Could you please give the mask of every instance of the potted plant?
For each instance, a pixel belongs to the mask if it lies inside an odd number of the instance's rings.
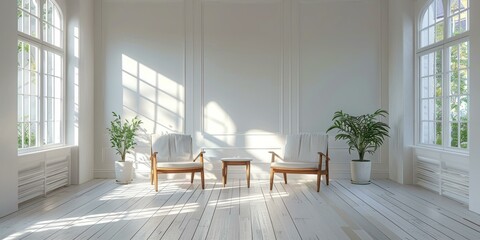
[[[119,160],[115,162],[116,182],[121,183],[128,183],[132,180],[133,162],[129,161],[126,161],[126,154],[131,152],[134,148],[136,144],[135,139],[136,133],[139,128],[142,122],[137,116],[129,121],[126,119],[122,122],[121,116],[113,111],[112,113],[114,118],[115,119],[111,121],[110,128],[107,129],[110,135],[110,141],[117,154],[118,154],[122,157]]]
[[[359,158],[351,161],[351,182],[355,184],[370,184],[371,166],[371,161],[364,159],[365,153],[373,154],[384,142],[385,137],[389,137],[388,133],[389,129],[389,125],[376,119],[379,117],[387,118],[388,112],[384,110],[379,109],[372,114],[366,114],[358,116],[353,116],[341,111],[336,111],[332,120],[335,123],[326,131],[328,132],[334,129],[337,129],[337,134],[335,137],[336,140],[345,140],[349,147],[349,153],[353,150],[357,150]]]

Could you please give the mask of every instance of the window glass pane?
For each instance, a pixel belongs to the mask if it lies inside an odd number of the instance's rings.
[[[442,113],[443,115],[442,106],[442,98],[436,98],[435,101],[435,120],[440,121],[442,120]]]
[[[54,108],[55,106],[54,111],[54,120],[58,121],[62,119],[61,116],[62,111],[61,106],[62,106],[61,104],[61,100],[59,99],[55,99],[54,102]]]
[[[421,98],[425,98],[428,97],[429,89],[429,78],[427,77],[425,77],[421,79]]]
[[[55,128],[54,133],[55,131],[54,138],[54,143],[61,143],[61,123],[60,121],[57,121],[53,124],[55,124]]]
[[[428,102],[428,108],[429,112],[428,115],[428,120],[430,121],[434,121],[435,119],[435,100],[433,99],[429,99]]]
[[[45,115],[46,121],[53,121],[53,109],[54,111],[53,104],[53,100],[51,98],[47,98],[45,101]]]
[[[438,42],[443,40],[444,36],[444,23],[443,21],[435,25],[435,42]]]
[[[450,95],[457,95],[458,93],[458,76],[457,72],[453,72],[451,73],[450,74]]]
[[[450,146],[453,147],[458,147],[458,123],[454,122],[452,123],[450,123]]]
[[[429,26],[428,21],[428,10],[429,12],[428,8],[427,11],[426,11],[424,16],[422,18],[422,22],[421,27],[422,29],[427,27]]]
[[[21,122],[17,123],[17,136],[18,148],[23,148],[23,123],[19,123]]]
[[[30,18],[30,35],[36,37],[38,37],[38,19],[32,16]]]
[[[464,121],[464,122],[468,121],[468,97],[466,96],[461,96],[460,99],[459,111],[460,115],[460,121]]]
[[[454,71],[458,70],[458,45],[454,45],[450,47],[449,46],[450,60],[450,68],[449,66],[450,71]]]
[[[17,9],[17,30],[21,32],[23,32],[23,11],[19,9]]]
[[[436,122],[435,131],[436,135],[435,144],[438,145],[442,145],[442,123],[440,122]]]
[[[460,147],[463,148],[468,148],[468,123],[460,123]]]
[[[28,10],[30,9],[30,0],[23,0],[23,9]]]
[[[55,76],[60,77],[62,76],[62,66],[63,64],[61,56],[56,54],[52,54],[54,55],[54,67],[53,72]]]
[[[432,1],[432,4],[428,7],[428,11],[426,13],[428,16],[428,24],[429,26],[434,24],[435,22],[435,17],[434,19],[435,11],[435,5]]]
[[[30,87],[30,93],[33,95],[39,95],[38,86],[38,74],[34,72],[31,72],[30,78],[31,76]]]
[[[428,135],[428,122],[421,122],[421,134],[420,139],[421,143],[426,144],[430,143],[429,142]]]
[[[469,22],[469,12],[467,11],[463,11],[465,12],[460,13],[459,18],[459,27],[458,25],[459,32],[457,33],[462,33],[469,30],[469,26],[468,28]]]
[[[442,21],[444,17],[444,13],[442,0],[435,0],[435,16],[436,22],[438,22]]]
[[[451,15],[459,11],[459,4],[458,0],[450,0],[450,13]]]
[[[434,65],[435,61],[435,54],[433,53],[429,53],[431,54],[428,54],[429,61],[427,62],[429,62],[428,67],[428,75],[432,75],[434,74],[435,64]]]
[[[460,87],[460,94],[468,94],[468,70],[466,69],[459,71]]]
[[[29,111],[30,113],[30,97],[28,96],[23,96],[23,116],[24,122],[29,122],[30,120]]]
[[[30,61],[30,45],[26,43],[24,43],[23,46],[23,55],[22,53],[23,59],[23,65],[22,67],[26,69],[29,69]]]
[[[428,75],[428,55],[423,55],[422,57],[421,55],[420,62],[420,76],[423,77]]]
[[[62,96],[62,84],[61,79],[56,77],[55,79],[54,77],[54,86],[53,97],[57,98],[61,98]]]
[[[458,97],[450,97],[450,121],[458,121]]]
[[[30,63],[29,68],[33,71],[38,71],[39,57],[39,53],[38,48],[32,45],[30,47]]]
[[[435,26],[432,26],[428,28],[428,45],[433,44],[435,39]]]
[[[30,34],[30,14],[29,14],[25,12],[23,14],[23,32],[26,34]]]
[[[420,42],[422,43],[420,43],[421,47],[425,47],[425,46],[429,45],[428,38],[428,28],[423,30],[422,29],[420,36],[421,34],[421,38]]]
[[[35,123],[31,123],[30,126],[29,130],[30,130],[28,138],[29,142],[29,147],[32,147],[37,146],[37,124]]]
[[[23,94],[23,71],[20,67],[17,72],[17,93],[19,94]]]
[[[421,101],[421,120],[427,120],[428,118],[428,99],[426,99]]]
[[[426,97],[433,98],[435,95],[435,84],[434,82],[435,80],[433,76],[428,78],[429,83],[428,84],[428,96]]]
[[[442,82],[443,80],[442,75],[438,75],[436,76],[435,85],[435,97],[441,97],[442,95]]]
[[[38,121],[38,113],[37,115],[38,109],[38,98],[36,97],[30,97],[30,121],[34,122]]]
[[[31,94],[30,79],[30,71],[26,70],[24,70],[23,73],[23,94]]]
[[[17,98],[17,122],[21,122],[25,121],[23,119],[23,95],[18,95]]]
[[[30,6],[30,10],[31,14],[37,16],[37,17],[39,16],[38,11],[38,5],[36,0],[32,0]]]
[[[460,52],[459,53],[459,68],[462,69],[468,68],[468,42],[464,42],[460,44],[459,47]]]
[[[441,74],[442,72],[442,66],[443,62],[442,58],[442,54],[440,50],[439,50],[434,53],[435,55],[435,74]]]

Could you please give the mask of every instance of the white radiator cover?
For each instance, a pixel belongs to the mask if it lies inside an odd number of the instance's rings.
[[[439,193],[439,194],[463,203],[468,204],[469,198],[469,155],[462,153],[449,152],[441,150],[422,148],[416,147],[414,153],[414,180],[415,184]]]
[[[64,147],[55,149],[21,155],[19,156],[18,185],[18,202],[21,203],[33,198],[40,196],[44,196],[49,192],[63,186],[70,185],[71,158],[71,152],[70,147]]]

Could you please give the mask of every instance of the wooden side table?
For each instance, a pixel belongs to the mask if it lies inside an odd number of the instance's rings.
[[[247,185],[248,189],[250,186],[250,164],[252,160],[253,159],[247,158],[223,158],[221,159],[222,163],[222,174],[223,186],[225,186],[227,182],[227,178],[228,168],[229,165],[245,165],[246,167],[246,173]]]

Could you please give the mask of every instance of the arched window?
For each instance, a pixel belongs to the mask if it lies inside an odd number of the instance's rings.
[[[64,43],[64,21],[60,9],[54,1],[48,0],[17,0],[18,38],[18,107],[17,113],[18,149],[26,149],[64,143]]]
[[[436,145],[445,148],[453,148],[468,149],[469,135],[469,57],[469,0],[431,0],[427,5],[419,19],[418,44],[417,56],[419,60],[418,73],[419,105],[418,124],[420,144]]]

